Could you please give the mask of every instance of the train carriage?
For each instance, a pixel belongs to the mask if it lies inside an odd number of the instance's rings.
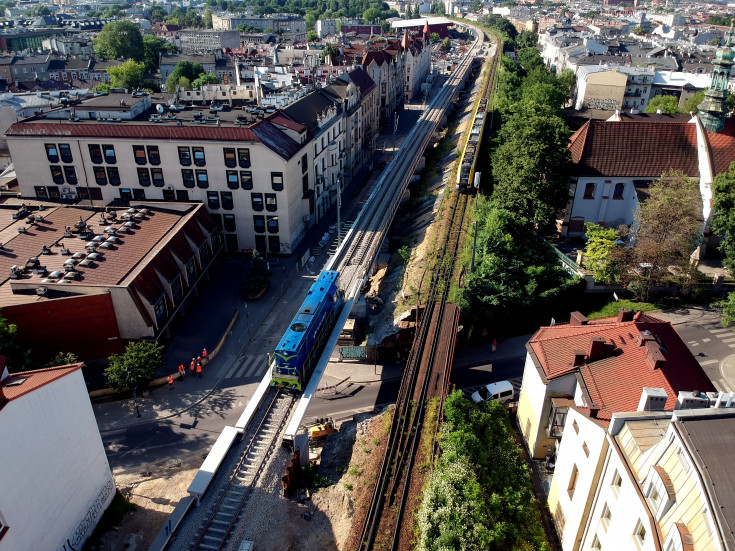
[[[302,391],[306,385],[343,304],[343,292],[338,288],[339,272],[332,270],[322,272],[310,289],[306,297],[275,350],[271,384],[292,390]]]

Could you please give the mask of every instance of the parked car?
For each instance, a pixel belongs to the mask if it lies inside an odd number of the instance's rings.
[[[513,386],[508,380],[488,384],[472,394],[471,397],[474,402],[478,403],[490,400],[496,400],[502,403],[512,402],[514,398],[514,390]]]

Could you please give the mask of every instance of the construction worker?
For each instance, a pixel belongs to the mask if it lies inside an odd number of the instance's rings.
[[[179,376],[179,380],[183,380],[184,379],[186,374],[185,371],[183,364],[180,364],[178,367]]]
[[[174,386],[174,381],[172,376],[170,374],[168,377],[168,386],[170,390],[173,390]]]
[[[196,372],[200,379],[202,376],[202,368],[201,363],[198,363],[196,367]]]
[[[195,370],[195,362],[193,358],[192,361],[190,364],[189,370],[193,377]]]
[[[205,348],[204,348],[201,355],[203,359],[207,359],[208,355],[207,349]]]

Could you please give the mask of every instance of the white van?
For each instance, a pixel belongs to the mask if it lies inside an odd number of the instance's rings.
[[[514,397],[514,390],[513,386],[508,380],[488,384],[472,394],[471,397],[474,402],[478,403],[489,400],[495,400],[501,403],[505,403],[513,401]]]

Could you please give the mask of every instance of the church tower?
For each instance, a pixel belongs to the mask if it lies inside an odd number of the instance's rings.
[[[720,132],[724,127],[726,115],[728,111],[726,103],[729,94],[727,86],[731,68],[735,58],[731,45],[733,29],[733,24],[727,33],[727,39],[725,45],[717,50],[713,66],[713,71],[710,86],[705,92],[705,99],[698,107],[700,120],[707,130],[714,133]]]

